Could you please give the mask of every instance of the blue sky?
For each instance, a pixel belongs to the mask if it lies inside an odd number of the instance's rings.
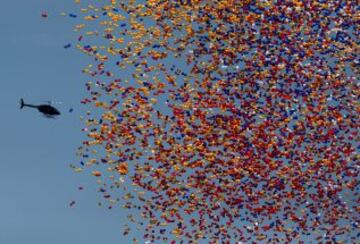
[[[124,238],[121,234],[125,214],[120,211],[111,211],[97,206],[100,195],[96,193],[97,186],[93,177],[88,173],[76,174],[67,166],[77,161],[75,153],[83,138],[79,116],[85,112],[79,101],[85,96],[84,82],[86,78],[80,71],[88,60],[74,48],[66,49],[62,48],[76,37],[72,32],[73,23],[71,18],[64,18],[59,14],[75,8],[73,1],[37,0],[16,1],[2,0],[0,12],[0,68],[1,72],[0,107],[1,112],[0,129],[0,240],[1,244],[89,243],[131,243],[130,239]],[[56,105],[63,114],[57,119],[46,119],[36,110],[29,108],[19,109],[19,100],[22,96],[27,103],[39,104],[47,100],[60,101],[64,103]],[[41,11],[47,11],[49,15],[48,19],[41,18]],[[73,199],[77,204],[71,209],[68,205]],[[86,189],[80,192],[76,189],[83,184]],[[69,108],[74,108],[73,114],[68,112]]]
[[[97,185],[94,178],[89,171],[78,175],[69,168],[69,163],[77,164],[75,153],[85,136],[81,131],[82,123],[78,117],[86,112],[86,108],[79,103],[86,94],[84,84],[89,78],[81,73],[81,69],[90,63],[88,58],[74,48],[64,49],[64,45],[75,42],[77,35],[72,32],[73,26],[77,20],[60,16],[61,12],[69,13],[76,7],[72,0],[28,0],[24,1],[2,0],[0,12],[0,72],[0,107],[1,111],[0,130],[0,221],[0,244],[54,244],[131,243],[133,236],[141,237],[142,233],[136,232],[136,228],[132,228],[132,235],[122,236],[123,224],[127,223],[126,212],[118,208],[111,210],[98,207],[97,202],[101,200],[101,195],[96,193]],[[56,105],[63,114],[57,119],[46,119],[36,110],[29,108],[19,109],[19,98],[24,98],[26,103],[39,104],[48,100],[64,102]],[[48,18],[41,18],[42,10],[48,13]],[[72,200],[77,201],[73,208],[68,207]],[[86,190],[78,191],[77,186],[84,186]],[[72,114],[67,110],[74,108]]]

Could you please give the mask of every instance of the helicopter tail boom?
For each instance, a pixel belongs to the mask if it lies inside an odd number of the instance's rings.
[[[21,97],[20,102],[20,109],[24,108],[22,107],[28,107],[37,108],[40,106],[28,104],[25,104],[23,99]]]

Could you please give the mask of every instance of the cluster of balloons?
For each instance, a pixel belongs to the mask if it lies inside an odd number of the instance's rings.
[[[145,230],[143,239],[152,242],[164,241],[170,243],[181,241],[196,242],[204,238],[211,243],[249,242],[284,243],[313,239],[319,242],[355,242],[359,237],[359,146],[359,85],[358,80],[359,50],[357,8],[356,1],[315,0],[257,1],[220,0],[216,1],[188,0],[111,1],[96,1],[91,5],[80,4],[79,11],[67,15],[79,21],[75,26],[78,41],[72,45],[91,58],[91,63],[82,70],[92,79],[85,85],[90,95],[81,101],[91,107],[85,118],[87,139],[79,149],[78,154],[82,159],[79,166],[74,166],[77,172],[90,168],[100,184],[99,189],[110,208],[118,203],[127,209],[138,210],[140,216],[129,215],[129,220]],[[132,232],[127,224],[123,234]]]

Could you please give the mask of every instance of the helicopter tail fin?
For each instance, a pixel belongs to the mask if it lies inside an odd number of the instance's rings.
[[[22,109],[25,105],[24,101],[21,97],[20,102],[20,109]]]

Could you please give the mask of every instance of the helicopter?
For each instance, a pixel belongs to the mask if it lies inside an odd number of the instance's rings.
[[[56,108],[48,104],[35,105],[29,104],[25,104],[23,99],[21,97],[20,102],[20,108],[21,110],[24,106],[25,107],[37,108],[39,112],[40,112],[46,117],[51,118],[55,118],[55,116],[57,116],[61,114]]]

